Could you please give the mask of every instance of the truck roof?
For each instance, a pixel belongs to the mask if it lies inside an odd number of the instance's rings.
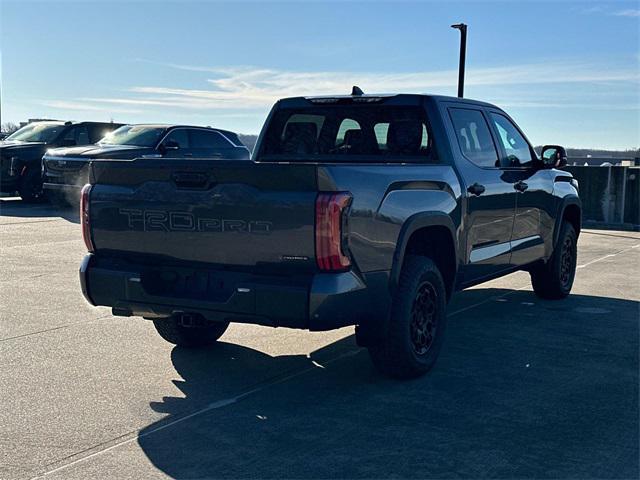
[[[489,107],[497,108],[495,105],[485,102],[468,98],[463,98],[452,96],[425,94],[406,94],[402,93],[396,94],[387,94],[340,95],[313,96],[297,97],[290,97],[279,100],[281,104],[294,103],[304,100],[319,104],[328,103],[333,99],[337,100],[360,99],[359,102],[368,103],[367,99],[374,104],[374,99],[394,99],[401,103],[404,101],[411,103],[416,103],[420,100],[427,98],[433,99],[437,102],[451,102],[471,104]]]
[[[196,125],[176,124],[149,123],[138,123],[134,124],[125,124],[132,126],[140,126],[162,128],[196,128],[216,130],[220,131],[224,131],[224,130],[216,127]]]
[[[178,124],[169,124],[141,123],[139,124],[125,124],[127,125],[136,126],[140,126],[171,129],[169,128],[186,128],[207,129],[217,131],[226,134],[238,135],[236,133],[225,129],[209,126],[192,125]]]
[[[24,125],[37,124],[50,124],[70,126],[71,125],[109,125],[120,126],[125,125],[118,122],[96,121],[87,121],[55,120],[37,120],[29,122]]]

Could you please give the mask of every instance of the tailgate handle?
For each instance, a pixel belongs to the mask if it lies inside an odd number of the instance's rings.
[[[189,188],[203,188],[207,186],[209,178],[206,174],[202,173],[192,172],[179,172],[172,174],[172,178],[176,185],[180,187]]]

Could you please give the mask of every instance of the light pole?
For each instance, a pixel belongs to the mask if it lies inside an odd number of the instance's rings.
[[[452,28],[460,30],[461,36],[459,66],[458,91],[458,97],[462,98],[464,91],[464,78],[465,74],[466,52],[467,28],[467,24],[462,23],[451,25]]]

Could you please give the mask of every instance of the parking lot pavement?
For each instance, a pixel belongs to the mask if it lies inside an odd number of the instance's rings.
[[[533,295],[526,273],[518,273],[457,294],[450,306],[447,336],[438,364],[429,376],[409,382],[389,381],[372,369],[365,351],[357,348],[350,328],[320,334],[233,324],[215,348],[193,352],[173,347],[158,337],[150,323],[136,318],[113,318],[108,309],[89,307],[80,294],[76,270],[84,252],[75,211],[60,212],[46,205],[28,205],[12,198],[0,200],[0,478],[30,478],[42,475],[54,478],[386,478],[483,477],[506,478],[638,478],[638,412],[640,233],[586,230],[579,239],[579,271],[572,295],[564,301],[542,301]]]

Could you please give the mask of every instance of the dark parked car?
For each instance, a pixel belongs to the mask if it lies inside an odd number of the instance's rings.
[[[89,163],[94,160],[116,159],[129,160],[137,158],[149,158],[160,159],[164,158],[185,159],[194,158],[244,160],[250,160],[250,152],[241,142],[236,134],[229,131],[205,127],[174,125],[148,125],[125,125],[112,132],[95,145],[49,150],[44,157],[43,164],[44,190],[49,198],[63,202],[79,200],[80,189],[88,182]]]
[[[97,122],[77,122],[45,121],[27,124],[0,142],[0,191],[9,194],[18,192],[24,201],[33,201],[41,195],[42,189],[42,157],[46,150],[54,147],[85,145],[94,143],[111,131],[121,126],[120,124]]]
[[[232,321],[315,330],[328,330],[355,324],[357,341],[368,348],[375,366],[391,376],[408,377],[422,374],[434,365],[444,337],[447,303],[454,292],[518,270],[529,271],[535,293],[545,299],[560,299],[570,294],[576,270],[577,242],[581,227],[581,205],[574,177],[558,168],[566,163],[564,148],[545,145],[540,159],[516,123],[502,109],[487,103],[452,97],[417,95],[355,95],[343,97],[291,98],[276,103],[260,135],[253,162],[217,162],[162,159],[127,162],[97,162],[92,165],[92,184],[83,189],[81,222],[88,253],[80,269],[83,293],[91,304],[111,306],[115,315],[151,318],[159,334],[170,342],[185,346],[213,345]]]

